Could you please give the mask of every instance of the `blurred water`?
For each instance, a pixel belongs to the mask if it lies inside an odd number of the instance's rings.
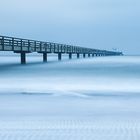
[[[67,56],[63,56],[63,60],[60,62],[57,61],[57,56],[49,56],[49,60],[47,64],[42,62],[42,57],[28,56],[27,65],[21,66],[19,63],[19,57],[15,56],[1,56],[0,59],[0,139],[5,140],[32,140],[46,139],[53,140],[94,140],[92,139],[101,140],[139,140],[140,134],[140,85],[140,57],[138,56],[101,57],[88,58],[84,59],[77,59],[75,58],[69,61]]]
[[[42,62],[42,57],[40,56],[35,57],[29,55],[27,61],[27,65],[21,66],[19,63],[19,56],[0,56],[0,87],[1,91],[14,91],[12,92],[20,91],[27,92],[31,91],[36,92],[41,92],[54,91],[58,90],[62,92],[80,91],[113,92],[111,91],[118,92],[133,92],[135,93],[140,92],[140,56],[128,56],[106,57],[98,57],[90,58],[82,59],[84,58],[79,59],[73,58],[75,59],[69,61],[67,55],[63,56],[63,60],[60,62],[57,61],[57,56],[49,56],[47,64]]]

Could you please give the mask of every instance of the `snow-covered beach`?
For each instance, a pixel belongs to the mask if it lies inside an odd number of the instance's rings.
[[[23,66],[19,64],[19,56],[0,56],[0,139],[5,140],[47,140],[45,139],[54,140],[106,140],[110,139],[115,140],[122,140],[126,139],[131,140],[139,140],[140,134],[140,113],[139,109],[140,105],[140,56],[99,57],[80,59],[75,58],[69,61],[67,56],[63,56],[63,61],[58,62],[56,56],[50,56],[47,63],[42,63],[42,57],[38,56],[28,56],[27,65]]]

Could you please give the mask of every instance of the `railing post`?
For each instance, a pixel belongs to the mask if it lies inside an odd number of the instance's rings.
[[[4,38],[3,36],[1,41],[2,45],[2,50],[4,50]]]
[[[39,45],[40,49],[40,53],[42,50],[42,43],[41,41]]]
[[[22,38],[20,41],[21,51],[23,51],[22,40]]]
[[[34,41],[34,51],[38,50],[36,48],[36,41]]]
[[[12,38],[12,49],[14,52],[14,38]]]
[[[30,40],[28,40],[28,51],[30,51]]]

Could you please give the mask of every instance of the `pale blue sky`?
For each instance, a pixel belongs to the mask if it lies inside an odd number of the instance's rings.
[[[85,47],[91,47],[95,48],[102,49],[112,50],[112,48],[117,48],[127,54],[140,54],[140,0],[0,0],[0,34],[3,35],[14,36],[26,38],[36,39],[45,41],[52,41],[60,43],[71,44],[77,45]]]

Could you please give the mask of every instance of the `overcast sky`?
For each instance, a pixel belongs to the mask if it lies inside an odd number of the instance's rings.
[[[70,44],[77,45],[85,47],[90,47],[94,48],[112,50],[112,48],[116,48],[120,51],[122,51],[126,54],[140,54],[140,0],[0,0],[0,34],[3,35],[13,36],[25,38],[36,39],[46,41],[52,41],[60,43]]]

